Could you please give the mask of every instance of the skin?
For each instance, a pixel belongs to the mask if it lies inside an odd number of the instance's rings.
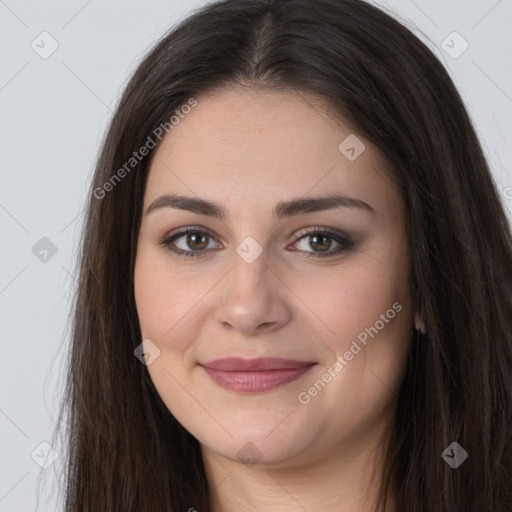
[[[269,92],[232,88],[197,97],[198,105],[165,137],[153,156],[144,197],[144,212],[157,197],[170,193],[202,198],[221,203],[230,215],[224,220],[175,208],[158,208],[142,216],[134,277],[135,295],[140,324],[147,352],[158,346],[159,354],[147,368],[160,396],[176,418],[201,444],[214,511],[341,511],[360,512],[373,510],[381,472],[381,458],[408,354],[414,321],[410,292],[410,264],[405,225],[405,207],[397,188],[389,177],[385,159],[366,138],[356,134],[366,149],[352,162],[337,147],[354,131],[348,124],[333,118],[320,98],[291,92]],[[198,364],[225,356],[287,358],[318,363],[315,367],[296,381],[262,393],[244,393],[225,390],[216,385]],[[317,197],[335,192],[364,201],[375,211],[346,207],[299,214],[278,220],[271,214],[277,202],[304,197]],[[205,228],[213,237],[187,244],[187,234],[174,241],[174,247],[204,252],[198,257],[177,256],[159,243],[165,236],[187,226]],[[311,236],[316,226],[345,232],[355,240],[354,246],[334,255],[340,245],[333,239],[327,239],[329,257],[315,257],[321,250]],[[373,325],[397,302],[402,307],[349,362],[343,357],[359,334]],[[339,355],[348,363],[305,405],[297,399],[331,368]],[[238,254],[236,248],[250,235],[264,251],[251,264]],[[245,446],[253,460],[245,463],[238,452]]]

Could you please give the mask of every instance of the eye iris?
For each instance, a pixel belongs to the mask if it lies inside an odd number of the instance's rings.
[[[206,248],[208,244],[207,238],[209,236],[205,234],[201,234],[197,232],[192,232],[187,235],[187,245],[193,249],[196,250],[200,250]],[[193,245],[199,243],[200,245],[199,247]],[[198,242],[198,240],[202,241]]]
[[[328,250],[330,246],[330,235],[317,234],[315,235],[311,235],[311,237],[310,246],[315,249],[320,251],[321,252],[325,250]],[[319,245],[318,241],[320,239],[324,242],[320,244]],[[317,247],[314,246],[316,245]]]

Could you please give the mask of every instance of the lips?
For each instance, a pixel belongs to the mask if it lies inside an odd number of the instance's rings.
[[[316,363],[310,362],[305,362],[294,360],[278,358],[269,358],[247,359],[236,357],[229,357],[211,361],[201,365],[214,370],[233,371],[265,371],[289,369],[296,369],[311,365]]]
[[[267,391],[296,380],[313,367],[317,363],[278,358],[269,358],[247,359],[236,357],[232,357],[214,360],[200,365],[216,384],[225,389],[243,392],[260,392]]]

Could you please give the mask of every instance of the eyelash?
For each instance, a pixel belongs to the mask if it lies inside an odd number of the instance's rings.
[[[353,248],[354,244],[353,240],[345,233],[319,227],[314,227],[306,232],[302,232],[298,239],[294,243],[294,244],[307,237],[317,234],[326,235],[343,246],[339,249],[326,253],[318,253],[306,251],[302,251],[307,257],[320,258],[330,257],[338,255],[345,251]],[[206,229],[200,229],[196,227],[190,226],[179,231],[171,235],[167,235],[160,240],[159,244],[165,247],[166,249],[179,256],[188,257],[202,257],[207,250],[186,251],[171,247],[171,243],[189,233],[206,234],[209,238],[215,239]]]

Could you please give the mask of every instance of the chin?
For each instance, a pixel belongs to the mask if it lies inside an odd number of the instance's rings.
[[[199,433],[196,437],[203,447],[233,461],[249,466],[257,464],[277,467],[299,462],[314,455],[316,451],[314,447],[315,435],[299,425],[289,425],[284,426],[284,422],[276,428],[277,424],[271,424],[267,421],[264,425],[258,425],[253,419],[248,418],[246,423],[239,422],[236,428],[230,425],[229,431],[232,436],[224,435],[219,438],[212,438],[210,429],[207,434],[203,429],[204,437]]]

